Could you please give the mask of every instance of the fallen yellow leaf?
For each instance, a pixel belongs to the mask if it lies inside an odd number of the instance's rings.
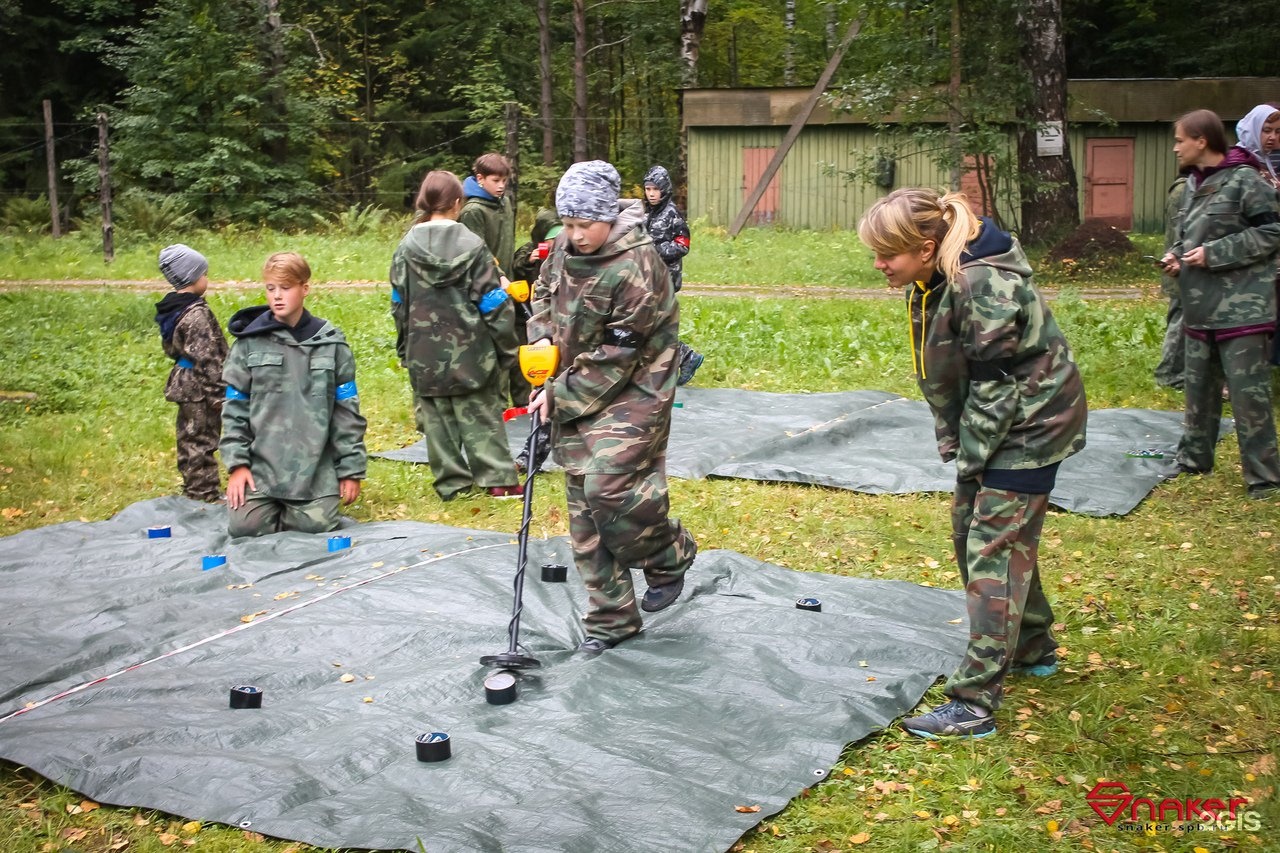
[[[181,828],[184,833],[191,834],[196,834],[201,830],[202,826],[201,822],[193,820],[183,824]]]
[[[761,807],[758,805],[752,805],[748,806],[744,805],[735,806],[735,811],[741,813],[755,813],[759,812]]]
[[[1050,820],[1046,822],[1046,827],[1048,832],[1052,833],[1057,832],[1059,826],[1057,820]]]
[[[932,815],[927,811],[919,810],[914,812],[915,816],[921,819],[929,819]]]
[[[856,845],[860,845],[864,844],[870,840],[870,834],[866,832],[861,832],[849,837],[849,843]]]
[[[85,799],[81,802],[80,807],[83,812],[89,812],[100,808],[99,804],[93,801]]]
[[[355,676],[349,673],[346,673],[341,676],[339,680],[343,683],[350,683],[355,681]]]

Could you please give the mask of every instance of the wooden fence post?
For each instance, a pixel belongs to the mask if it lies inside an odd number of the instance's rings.
[[[57,177],[51,102],[49,99],[43,99],[43,111],[45,130],[46,160],[48,178],[48,195],[51,211],[51,225],[53,238],[58,239],[61,235],[61,229],[57,191]]]
[[[101,207],[104,262],[110,263],[114,260],[113,228],[111,218],[111,207],[112,201],[110,175],[107,114],[101,111],[97,115],[99,139],[99,161],[100,199]]]

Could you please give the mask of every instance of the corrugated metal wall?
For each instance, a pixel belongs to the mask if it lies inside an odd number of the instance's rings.
[[[779,171],[781,188],[777,225],[784,227],[822,230],[855,228],[858,218],[876,199],[888,192],[870,184],[849,182],[838,173],[852,168],[859,158],[852,152],[875,148],[876,132],[865,126],[835,125],[804,128]],[[689,131],[689,217],[706,219],[709,224],[725,227],[734,219],[744,199],[742,148],[777,146],[786,132],[784,127],[691,127]],[[1134,137],[1134,231],[1162,232],[1164,195],[1174,176],[1171,127],[1158,123],[1131,123],[1110,127],[1073,125],[1069,131],[1071,149],[1080,184],[1080,210],[1084,210],[1085,139],[1095,137]],[[914,186],[945,188],[950,179],[913,146],[899,151],[893,187]],[[1011,202],[1001,201],[1001,211],[1008,217]]]

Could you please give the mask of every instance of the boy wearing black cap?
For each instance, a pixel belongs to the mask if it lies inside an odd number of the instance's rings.
[[[208,263],[203,255],[182,243],[163,248],[159,256],[159,269],[173,289],[156,306],[156,321],[159,326],[165,355],[175,361],[164,390],[165,399],[178,404],[176,427],[177,441],[177,466],[183,478],[183,494],[192,499],[213,503],[221,500],[218,466],[213,455],[218,446],[221,430],[221,411],[225,390],[221,375],[228,348],[219,323],[203,297],[208,287]]]

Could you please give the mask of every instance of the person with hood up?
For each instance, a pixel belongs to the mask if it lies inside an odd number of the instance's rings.
[[[1262,165],[1259,174],[1269,185],[1280,191],[1280,174],[1277,170],[1280,156],[1280,108],[1273,104],[1263,104],[1255,107],[1236,124],[1237,144],[1259,158]],[[1280,317],[1278,317],[1272,342],[1271,365],[1280,366]],[[1277,274],[1275,282],[1278,303],[1280,300],[1280,253],[1277,257]]]
[[[691,247],[691,234],[686,221],[673,201],[673,185],[667,170],[656,164],[646,174],[643,182],[646,228],[670,273],[674,290],[678,293],[682,286],[682,264]],[[677,352],[678,373],[677,384],[682,386],[690,382],[704,361],[704,356],[680,340]]]
[[[182,243],[163,248],[159,256],[159,268],[173,289],[156,306],[156,321],[160,329],[164,354],[174,361],[164,391],[165,400],[177,403],[176,436],[177,466],[183,480],[183,494],[191,499],[213,503],[222,499],[217,461],[214,457],[221,433],[221,412],[225,390],[221,376],[228,349],[221,327],[204,298],[208,285],[208,262],[202,254]]]
[[[1179,167],[1189,171],[1178,220],[1177,239],[1161,261],[1167,274],[1178,277],[1186,337],[1184,430],[1176,456],[1181,474],[1200,474],[1212,471],[1223,405],[1222,392],[1224,377],[1233,411],[1248,497],[1267,499],[1280,493],[1280,461],[1272,402],[1268,352],[1276,321],[1276,254],[1280,246],[1280,196],[1259,174],[1263,164],[1243,146],[1228,147],[1221,119],[1211,110],[1195,110],[1175,122],[1173,148]]]
[[[227,487],[228,531],[232,537],[264,535],[285,530],[317,533],[335,530],[340,523],[339,501],[349,504],[357,500],[366,471],[365,420],[360,413],[353,354],[342,333],[332,323],[309,314],[303,303],[309,292],[310,268],[301,254],[277,251],[264,262],[263,275],[268,304],[241,309],[227,323],[235,339],[222,374],[226,388],[220,453],[230,474]]]
[[[463,202],[463,187],[452,173],[434,170],[425,176],[415,201],[418,218],[395,251],[390,269],[392,312],[397,333],[396,348],[401,364],[409,371],[418,429],[424,434],[436,492],[446,502],[479,488],[492,497],[513,498],[522,495],[502,419],[504,404],[503,377],[516,362],[517,343],[513,302],[501,285],[492,254],[478,236],[457,221]]]
[[[1057,644],[1050,630],[1055,618],[1041,585],[1037,559],[1039,540],[1060,462],[1085,447],[1087,408],[1083,384],[1067,343],[1050,310],[1032,282],[1032,271],[1018,242],[988,219],[975,217],[964,194],[903,187],[876,202],[859,223],[859,237],[875,254],[875,265],[895,288],[905,288],[913,369],[934,417],[938,450],[944,461],[955,460],[957,477],[952,510],[952,544],[966,595],[970,637],[965,658],[943,688],[950,701],[930,712],[901,722],[906,731],[923,738],[982,737],[995,733],[994,714],[1002,700],[1004,678],[1010,673],[1047,677],[1057,671]]]
[[[584,619],[586,637],[577,648],[586,656],[596,656],[642,631],[641,611],[656,613],[677,601],[698,548],[693,537],[670,513],[666,468],[666,454],[677,376],[678,309],[668,270],[643,225],[643,208],[638,200],[619,200],[620,176],[611,164],[598,160],[573,164],[560,180],[555,202],[563,224],[534,289],[534,313],[528,324],[530,340],[559,347],[559,372],[532,398],[529,408],[551,422],[554,459],[565,469],[570,535],[575,562],[589,597]],[[641,569],[649,586],[638,608],[631,571]]]

